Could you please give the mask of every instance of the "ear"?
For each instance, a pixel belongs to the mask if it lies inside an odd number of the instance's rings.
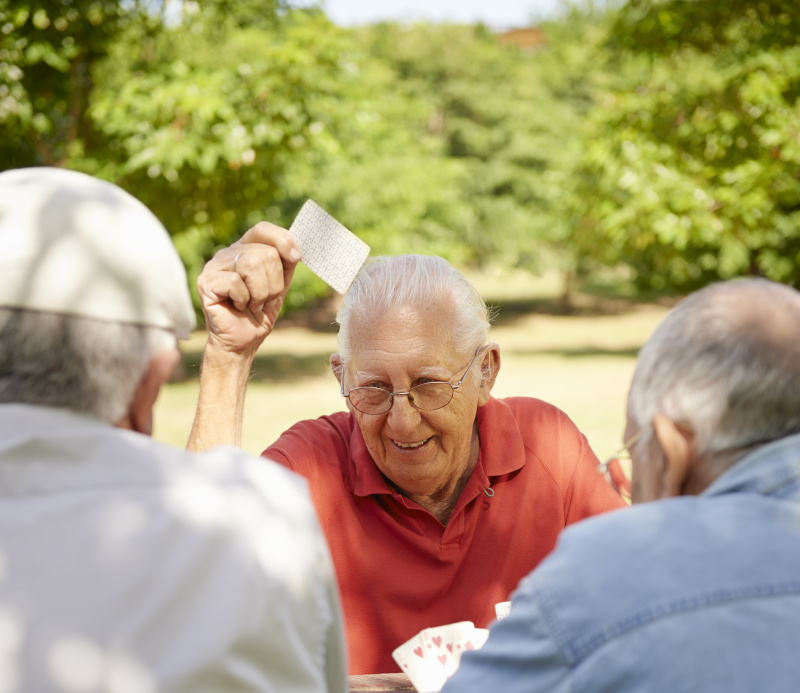
[[[333,353],[330,358],[330,362],[331,370],[342,387],[343,371],[343,361],[339,353]],[[349,398],[345,398],[346,405],[349,411],[356,412],[351,403]]]
[[[664,454],[664,466],[662,470],[660,482],[661,483],[660,498],[668,498],[684,495],[684,489],[693,472],[693,433],[681,427],[661,412],[653,416],[652,425],[657,440]]]
[[[176,349],[168,349],[161,352],[151,360],[146,371],[135,392],[127,414],[115,426],[132,430],[147,435],[152,435],[153,408],[161,387],[167,380],[180,359],[180,352]]]
[[[492,343],[484,354],[479,365],[482,373],[483,377],[480,383],[478,406],[482,406],[487,403],[499,372],[501,362],[499,345]]]
[[[342,375],[343,361],[339,353],[335,353],[330,355],[330,366],[333,373],[341,385],[342,379]]]

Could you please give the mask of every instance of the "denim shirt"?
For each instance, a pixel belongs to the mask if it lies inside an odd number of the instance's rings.
[[[720,477],[700,496],[682,497],[639,505],[583,521],[565,530],[555,551],[518,585],[509,617],[492,625],[489,640],[482,650],[465,654],[458,671],[442,690],[446,693],[500,691],[504,693],[527,692],[638,691],[679,693],[800,692],[800,434],[758,448]]]

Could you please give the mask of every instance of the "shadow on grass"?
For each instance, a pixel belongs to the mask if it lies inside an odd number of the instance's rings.
[[[493,324],[499,326],[510,326],[520,319],[533,314],[554,316],[587,317],[618,315],[629,311],[636,305],[637,301],[625,299],[596,299],[575,301],[569,304],[560,299],[532,299],[490,301],[489,304],[496,315]]]
[[[282,352],[268,355],[256,355],[251,373],[250,382],[265,383],[286,383],[297,382],[304,379],[322,376],[329,372],[329,353],[321,353],[301,356]],[[170,382],[183,382],[199,378],[202,352],[183,353],[182,361],[175,370]]]
[[[527,356],[531,357],[540,356],[557,356],[567,358],[583,358],[600,357],[637,358],[639,351],[639,347],[633,347],[614,349],[597,347],[575,348],[519,349],[501,349],[501,354],[512,354],[516,356]]]

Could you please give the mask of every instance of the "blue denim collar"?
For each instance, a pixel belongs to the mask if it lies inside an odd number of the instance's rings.
[[[716,495],[739,492],[757,493],[765,496],[785,495],[787,486],[797,483],[800,478],[800,434],[783,438],[760,447],[743,458],[710,485],[701,495]]]

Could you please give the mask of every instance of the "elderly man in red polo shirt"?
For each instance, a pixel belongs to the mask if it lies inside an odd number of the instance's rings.
[[[519,581],[551,551],[561,530],[570,523],[626,504],[596,471],[598,461],[584,437],[562,410],[527,396],[498,400],[490,396],[500,365],[500,348],[489,340],[489,315],[484,301],[465,278],[440,257],[409,255],[374,259],[365,266],[348,291],[338,315],[340,352],[330,358],[348,409],[315,420],[298,422],[263,453],[306,478],[333,556],[343,600],[351,674],[396,672],[392,650],[423,628],[469,619],[482,628],[494,618],[494,604],[507,600]],[[301,255],[290,233],[263,221],[210,261],[197,282],[210,334],[204,356],[198,412],[188,447],[197,450],[221,444],[239,444],[244,394],[256,349],[271,332]]]

